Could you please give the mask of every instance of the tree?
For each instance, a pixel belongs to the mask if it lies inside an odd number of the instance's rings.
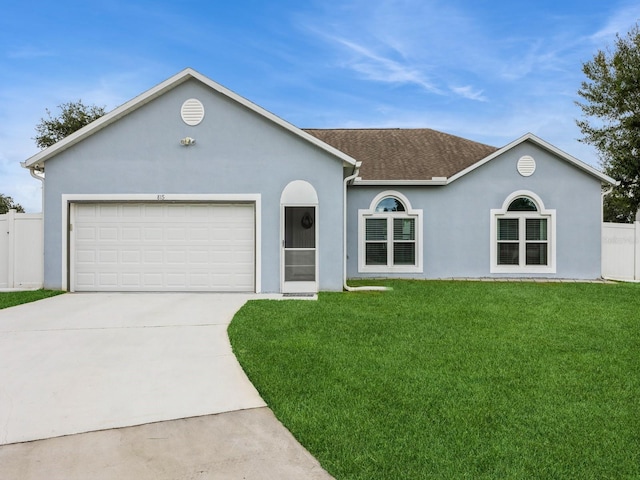
[[[13,197],[7,196],[0,194],[0,214],[6,214],[10,209],[14,209],[21,213],[25,213],[24,208],[19,204],[14,202]]]
[[[38,147],[44,149],[56,143],[72,133],[99,118],[105,114],[105,107],[99,107],[94,105],[88,106],[84,104],[80,99],[76,102],[69,102],[58,106],[60,113],[58,117],[53,117],[48,108],[46,111],[48,118],[42,118],[39,124],[35,127],[37,134],[34,139]]]
[[[594,146],[598,150],[603,168],[606,174],[620,181],[620,185],[615,188],[611,195],[605,197],[605,221],[632,222],[640,205],[640,28],[637,23],[624,37],[617,35],[613,50],[598,51],[593,59],[584,63],[582,70],[588,80],[582,82],[578,93],[586,102],[576,102],[582,111],[583,119],[576,122],[584,137],[581,141]]]

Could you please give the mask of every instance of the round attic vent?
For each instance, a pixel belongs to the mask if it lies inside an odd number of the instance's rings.
[[[533,157],[526,155],[521,157],[518,161],[517,165],[517,169],[520,174],[525,177],[531,176],[535,171],[536,167],[536,163]]]
[[[181,108],[181,115],[182,119],[187,125],[194,126],[199,124],[203,120],[204,114],[204,108],[202,103],[198,100],[194,98],[190,98],[184,102]]]

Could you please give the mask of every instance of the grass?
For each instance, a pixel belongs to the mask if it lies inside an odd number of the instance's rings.
[[[41,290],[8,292],[0,292],[0,309],[8,308],[14,306],[39,300],[57,295],[63,293],[62,291],[48,290],[39,289]]]
[[[394,281],[391,292],[321,293],[318,301],[253,301],[241,308],[228,329],[233,348],[246,373],[279,419],[336,479],[506,478],[511,479],[610,479],[640,478],[640,285]]]

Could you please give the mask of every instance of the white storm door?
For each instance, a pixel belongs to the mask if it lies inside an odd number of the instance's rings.
[[[283,206],[284,227],[283,238],[283,278],[282,293],[314,293],[318,291],[317,276],[317,245],[316,206]]]
[[[255,291],[255,217],[253,204],[175,203],[78,203],[72,205],[71,281],[72,291]]]

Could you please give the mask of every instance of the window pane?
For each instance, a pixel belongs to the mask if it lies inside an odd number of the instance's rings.
[[[315,264],[315,250],[302,250],[285,250],[285,281],[315,281],[315,273],[316,269]]]
[[[528,243],[526,246],[526,265],[547,265],[547,243]]]
[[[366,219],[366,241],[375,240],[387,240],[387,218],[374,218],[372,219]]]
[[[393,261],[395,265],[415,265],[415,243],[394,243]]]
[[[366,243],[366,257],[365,259],[366,265],[387,265],[387,243]]]
[[[315,228],[315,207],[285,207],[285,248],[315,248],[315,239],[316,235]]]
[[[519,243],[498,243],[498,265],[519,265]]]
[[[519,197],[512,201],[507,210],[513,212],[533,211],[537,211],[538,209],[535,203],[530,198],[526,197]]]
[[[377,205],[375,211],[379,213],[382,212],[405,212],[405,206],[401,201],[394,197],[384,197]]]
[[[526,240],[547,240],[547,220],[541,218],[539,219],[526,219]]]
[[[394,219],[394,240],[415,240],[415,221],[413,218],[409,219],[403,218],[398,219]]]
[[[518,228],[519,224],[519,219],[515,218],[509,218],[507,219],[498,219],[498,240],[519,240]]]

